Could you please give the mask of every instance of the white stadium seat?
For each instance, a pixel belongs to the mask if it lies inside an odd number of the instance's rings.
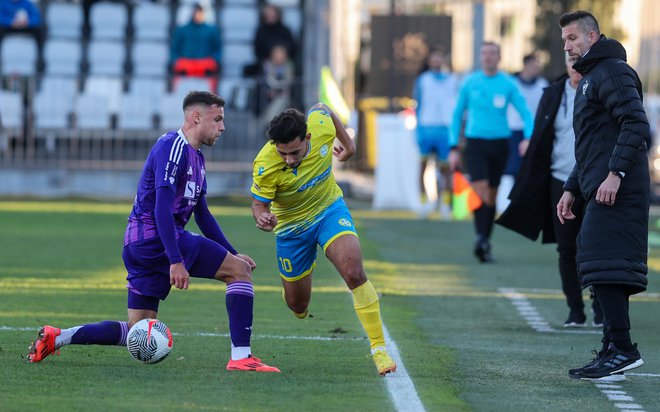
[[[48,38],[62,38],[79,39],[81,35],[81,28],[83,19],[81,6],[79,4],[58,2],[49,2],[46,13],[46,19],[48,30]]]
[[[134,19],[135,35],[137,40],[150,40],[167,41],[169,38],[170,11],[168,6],[164,4],[153,3],[149,2],[140,2],[134,10]]]
[[[253,63],[255,59],[253,50],[251,44],[239,44],[225,43],[223,49],[223,75],[229,77],[241,77],[243,72],[243,68],[245,65]]]
[[[133,75],[142,75],[165,76],[167,72],[167,66],[169,58],[169,47],[164,43],[138,42],[133,45],[132,55],[134,67]]]
[[[81,47],[79,42],[74,40],[58,39],[50,39],[46,42],[44,51],[46,66],[46,73],[60,75],[77,75],[79,72],[81,56]]]
[[[259,21],[259,13],[257,8],[224,6],[220,15],[220,25],[222,32],[223,41],[252,41],[254,37]]]
[[[35,74],[36,70],[37,48],[36,43],[33,37],[25,35],[11,35],[4,38],[2,42],[2,74],[6,75],[10,74],[14,74],[30,76]]]
[[[125,60],[125,48],[123,42],[102,40],[100,41],[91,41],[89,48],[89,59],[90,69],[89,73],[92,75],[111,75],[118,76],[123,73],[123,67]]]
[[[124,4],[101,2],[99,3],[93,3],[90,14],[91,28],[92,39],[113,39],[117,40],[124,39],[127,21],[127,8]]]

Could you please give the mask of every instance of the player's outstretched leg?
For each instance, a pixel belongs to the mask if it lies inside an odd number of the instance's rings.
[[[266,372],[281,372],[278,368],[264,364],[259,358],[254,357],[251,353],[250,342],[253,318],[253,306],[254,296],[253,285],[249,282],[237,281],[227,285],[226,298],[226,306],[229,318],[229,323],[231,343],[231,357],[226,367],[226,370]]]
[[[48,356],[56,352],[62,346],[70,344],[86,345],[91,344],[105,345],[126,346],[126,339],[128,331],[128,326],[127,322],[114,321],[103,321],[103,322],[78,326],[67,329],[61,329],[46,325],[39,329],[37,339],[29,346],[28,363],[36,363],[41,361]]]
[[[365,283],[353,289],[354,307],[361,323],[370,341],[372,356],[378,372],[382,376],[396,371],[396,364],[389,355],[386,350],[379,305],[379,300],[375,289],[368,279]]]

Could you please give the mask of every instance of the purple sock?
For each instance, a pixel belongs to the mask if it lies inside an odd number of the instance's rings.
[[[252,320],[253,322],[253,309],[254,293],[252,284],[248,282],[235,282],[227,285],[226,298],[226,308],[228,313],[230,334],[233,346],[238,347],[250,347]]]
[[[83,325],[72,335],[70,343],[82,345],[91,344],[105,345],[126,346],[126,341],[128,330],[127,322],[113,321],[103,321],[99,323]]]

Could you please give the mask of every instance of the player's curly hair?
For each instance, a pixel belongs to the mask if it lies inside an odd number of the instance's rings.
[[[290,108],[275,116],[271,121],[266,133],[267,138],[271,140],[272,143],[277,144],[281,143],[285,144],[290,142],[297,138],[303,140],[307,134],[307,126],[305,117],[303,113],[293,108]]]
[[[189,107],[196,104],[200,104],[208,106],[216,105],[223,108],[225,104],[225,100],[221,97],[213,93],[206,91],[199,91],[193,90],[188,93],[184,98],[182,106],[184,111]]]

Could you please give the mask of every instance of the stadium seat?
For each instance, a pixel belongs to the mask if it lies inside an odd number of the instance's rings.
[[[81,37],[82,15],[82,10],[80,5],[74,3],[54,2],[49,2],[46,12],[46,20],[49,38],[61,38],[78,39]]]
[[[300,0],[272,0],[267,3],[283,8],[288,7],[300,7]]]
[[[244,44],[229,43],[225,42],[223,49],[223,75],[229,77],[241,77],[243,72],[243,66],[254,63],[254,53],[251,44],[244,43]]]
[[[259,13],[257,8],[243,7],[236,7],[226,6],[221,10],[220,17],[220,24],[224,41],[244,41],[249,42],[253,40],[259,21]]]
[[[118,76],[123,74],[123,70],[125,58],[125,46],[123,42],[102,40],[98,41],[92,41],[89,46],[89,75],[103,75]]]
[[[180,95],[175,93],[176,94],[166,94],[160,101],[159,108],[160,128],[162,131],[167,130],[178,130],[183,123],[182,98]]]
[[[140,2],[134,10],[134,20],[135,34],[138,41],[146,40],[169,41],[169,35],[168,31],[170,22],[170,12],[169,7],[164,4]]]
[[[122,102],[123,90],[122,80],[116,77],[98,76],[90,76],[85,83],[84,94],[99,96],[106,98],[109,111],[112,113],[118,113]]]
[[[78,75],[80,67],[81,53],[80,43],[74,40],[58,39],[48,39],[45,45],[46,74],[65,75]]]
[[[175,84],[174,90],[172,94],[180,97],[180,101],[190,90],[203,90],[210,91],[210,84],[209,80],[204,78],[190,77],[181,77]],[[181,100],[179,104],[180,107]]]
[[[124,131],[149,131],[153,130],[153,124],[152,120],[156,112],[155,102],[148,97],[141,94],[129,93],[131,94],[124,95],[118,117],[118,128]]]
[[[64,94],[56,93],[47,89],[43,89],[36,95],[33,108],[35,116],[35,125],[37,129],[37,135],[42,135],[47,131],[68,129],[69,125],[69,117],[73,109],[73,96],[67,96]]]
[[[17,129],[23,125],[23,102],[21,94],[16,92],[12,92],[4,90],[0,90],[0,106],[2,109],[0,112],[0,124],[5,132],[9,129]]]
[[[164,77],[167,73],[167,66],[169,58],[169,51],[168,46],[164,43],[138,42],[133,45],[132,53],[133,69],[133,75],[150,75]]]
[[[127,21],[127,7],[123,4],[115,3],[102,2],[95,3],[91,10],[91,14],[90,18],[91,24],[91,31],[92,39],[110,39],[119,40],[125,37]]]
[[[300,9],[301,8],[293,7],[282,8],[282,20],[285,25],[290,29],[292,33],[295,38],[299,38],[301,34],[302,28],[302,13]]]
[[[138,94],[147,97],[152,105],[155,105],[159,99],[163,97],[166,93],[167,84],[165,80],[160,78],[143,77],[133,76],[129,89],[129,94]]]
[[[22,34],[13,34],[4,38],[2,42],[2,54],[1,58],[2,64],[2,74],[7,75],[14,74],[30,76],[35,74],[36,70],[37,48],[34,38],[30,36]]]
[[[103,96],[84,93],[79,95],[75,102],[76,128],[82,132],[87,131],[108,130],[110,127],[110,112],[107,98]]]

